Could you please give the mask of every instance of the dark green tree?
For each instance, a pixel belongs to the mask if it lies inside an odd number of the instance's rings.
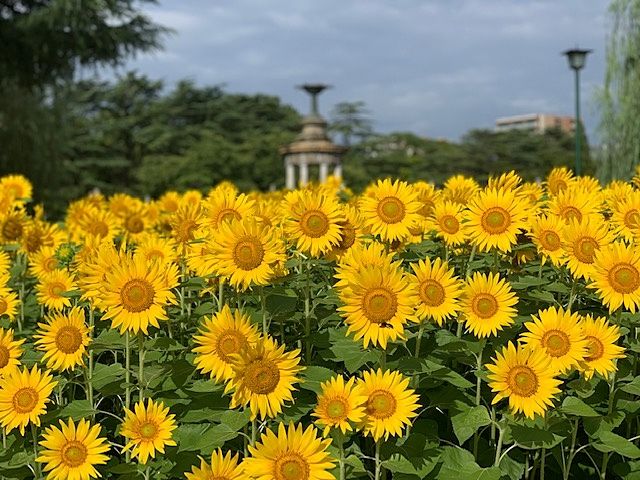
[[[331,120],[329,126],[330,131],[337,133],[341,136],[342,144],[348,147],[352,145],[354,139],[361,141],[365,139],[373,134],[373,124],[369,116],[370,115],[363,100],[353,102],[341,102],[335,105],[331,113]]]

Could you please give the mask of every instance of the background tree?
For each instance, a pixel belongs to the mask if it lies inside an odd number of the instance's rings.
[[[373,124],[369,117],[369,113],[363,100],[353,102],[341,102],[335,105],[331,113],[331,120],[329,126],[330,131],[337,133],[341,136],[342,144],[347,147],[351,146],[353,140],[356,139],[361,141],[372,135],[373,131]]]
[[[607,67],[604,86],[599,95],[601,110],[600,132],[602,143],[600,154],[599,176],[604,179],[622,178],[627,180],[633,173],[634,169],[640,162],[640,4],[640,0],[613,0],[609,9],[612,20],[612,31],[609,37],[607,49]]]

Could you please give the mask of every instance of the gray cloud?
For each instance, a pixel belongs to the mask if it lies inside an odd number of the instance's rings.
[[[573,86],[571,74],[560,52],[577,44],[594,49],[582,74],[585,120],[590,133],[598,123],[591,93],[603,82],[607,2],[600,0],[358,0],[288,1],[280,0],[162,0],[158,6],[148,7],[147,13],[159,23],[176,29],[176,34],[166,39],[164,52],[140,56],[126,65],[170,84],[182,78],[191,78],[199,84],[225,83],[229,92],[261,92],[277,95],[303,112],[307,110],[307,99],[292,87],[304,81],[322,81],[335,86],[320,101],[325,112],[340,100],[362,100],[367,103],[379,132],[409,130],[424,135],[456,139],[470,128],[491,127],[496,117],[536,111],[566,114],[573,113]]]

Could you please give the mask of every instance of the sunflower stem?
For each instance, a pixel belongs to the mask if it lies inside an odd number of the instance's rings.
[[[264,293],[264,287],[260,287],[260,295],[259,293],[261,305],[262,321],[262,327],[263,333],[266,337],[268,334],[268,323],[266,305],[266,297]]]
[[[145,480],[149,480],[150,478],[150,474],[151,470],[150,466],[147,466],[144,471],[144,478]]]
[[[88,355],[87,375],[86,384],[87,400],[89,401],[92,410],[94,409],[93,386],[92,382],[93,380],[93,370],[94,364],[93,350],[90,345]],[[91,306],[89,306],[89,338],[91,343],[93,338],[94,322],[94,314],[93,310]],[[95,420],[95,414],[91,415],[92,420]]]
[[[31,423],[31,429],[33,441],[34,455],[34,475],[36,480],[40,480],[42,477],[41,467],[39,461],[38,463],[37,459],[39,455],[38,452],[38,441],[37,426],[33,423]]]
[[[424,321],[421,321],[416,340],[415,355],[416,358],[419,358],[421,343],[424,331],[425,325],[424,326]]]
[[[567,307],[567,310],[570,311],[575,300],[575,291],[577,282],[573,281],[575,282],[572,282],[572,286],[571,288],[570,295]]]
[[[375,444],[375,467],[374,480],[379,480],[381,479],[381,475],[382,467],[380,459],[380,445],[381,445],[380,441],[376,441]]]
[[[544,480],[545,476],[545,468],[546,452],[547,454],[546,448],[542,448],[541,454],[540,465],[540,480]]]
[[[252,421],[251,441],[251,446],[254,447],[256,443],[258,430],[257,422],[257,418],[254,418]]]
[[[563,473],[563,480],[569,480],[569,476],[572,462],[575,455],[575,448],[579,426],[579,418],[577,418],[574,423],[574,427],[572,432],[572,436],[569,454]]]
[[[17,327],[18,333],[22,333],[22,331],[24,320],[24,309],[25,289],[24,278],[21,278],[20,285],[19,295],[20,305],[20,312],[17,321]]]
[[[482,366],[482,361],[484,345],[484,341],[482,341],[480,351],[476,358],[477,359],[476,378],[476,397],[475,395],[476,406],[480,406],[481,402],[481,378],[480,373]],[[479,435],[478,431],[475,431],[473,439],[473,452],[474,458],[477,458],[479,442]]]
[[[144,363],[145,359],[144,340],[144,334],[140,331],[138,334],[138,343],[139,365],[138,377],[139,387],[139,401],[142,402],[144,401]]]
[[[345,475],[344,442],[344,438],[341,434],[339,440],[339,480],[344,480],[346,479]]]
[[[131,397],[130,374],[130,359],[131,355],[130,348],[130,334],[128,330],[125,333],[125,409],[130,411],[131,403]],[[130,453],[128,449],[125,454],[126,462],[130,462]]]
[[[311,263],[309,259],[307,263],[306,274],[305,297],[304,311],[305,317],[305,359],[308,365],[311,361],[312,350],[311,337],[311,328],[310,305],[310,285],[311,267]]]
[[[224,279],[221,277],[218,278],[219,283],[218,290],[218,294],[217,303],[218,311],[219,313],[222,309],[224,305]]]
[[[612,414],[614,407],[616,388],[615,390],[616,376],[616,370],[610,375],[610,384],[609,382],[610,389],[608,401],[608,417]],[[603,454],[601,469],[600,467],[600,476],[601,480],[606,480],[607,467],[610,455],[608,451]]]
[[[502,448],[505,429],[499,427],[499,431],[498,440],[496,448],[496,453],[494,463],[494,467],[499,467],[502,450]]]

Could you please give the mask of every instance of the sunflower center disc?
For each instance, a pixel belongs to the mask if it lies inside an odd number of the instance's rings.
[[[305,235],[314,238],[322,237],[329,229],[329,219],[322,211],[316,210],[312,210],[304,213],[301,220],[301,227]]]
[[[238,242],[234,248],[233,257],[236,265],[243,270],[248,271],[257,268],[262,262],[264,258],[264,250],[260,241],[254,237],[245,237]]]
[[[70,326],[63,326],[58,332],[55,338],[56,347],[65,354],[71,354],[76,352],[82,343],[82,336],[80,332],[76,327]]]
[[[420,287],[420,295],[423,302],[428,305],[434,307],[441,305],[444,301],[445,297],[445,291],[441,284],[434,280],[429,279],[424,281]]]
[[[608,276],[610,284],[616,292],[626,294],[634,292],[640,285],[640,274],[634,266],[625,263],[621,263],[614,266],[610,271]]]
[[[244,384],[248,389],[257,394],[268,394],[273,392],[276,388],[280,379],[280,372],[278,366],[270,360],[261,359],[255,361],[248,366],[245,375]]]
[[[109,229],[105,222],[99,221],[95,221],[90,225],[89,229],[90,233],[94,235],[102,238],[107,236]]]
[[[139,431],[140,435],[143,439],[151,439],[155,437],[157,433],[158,429],[156,424],[150,421],[143,423],[140,427]]]
[[[35,389],[31,387],[25,387],[18,390],[15,394],[13,398],[13,404],[15,411],[21,414],[31,412],[35,407],[39,399],[39,395]]]
[[[276,480],[309,480],[310,468],[308,462],[300,455],[298,453],[290,452],[277,459],[275,463],[275,475]]]
[[[633,209],[626,213],[625,217],[624,218],[624,222],[627,227],[632,229],[637,228],[639,223],[640,223],[640,214],[637,210]]]
[[[486,294],[477,294],[473,300],[472,307],[473,312],[479,317],[485,319],[493,317],[497,313],[498,309],[498,304],[496,300],[492,295]]]
[[[560,237],[556,232],[550,231],[546,231],[541,237],[542,243],[544,248],[550,251],[554,251],[560,248],[561,244]]]
[[[566,206],[563,210],[564,215],[563,215],[566,221],[576,220],[577,222],[581,222],[582,220],[582,214],[576,207],[570,206]]]
[[[0,298],[0,315],[4,314],[7,310],[8,306],[7,302],[2,298]]]
[[[387,419],[395,413],[397,405],[395,398],[391,393],[385,390],[377,390],[369,395],[366,405],[366,409],[369,415],[370,415],[377,419]]]
[[[455,217],[450,215],[447,215],[442,218],[440,223],[442,230],[449,234],[456,234],[459,230],[459,221]]]
[[[598,244],[593,238],[589,237],[582,237],[577,242],[577,248],[574,249],[575,255],[581,263],[589,263],[589,264],[593,263],[595,251],[598,249]]]
[[[84,463],[88,455],[87,448],[82,443],[75,441],[69,441],[62,449],[61,454],[62,460],[64,464],[70,467],[78,467]]]
[[[16,219],[10,218],[4,223],[2,229],[2,233],[5,239],[12,241],[18,239],[22,235],[23,231],[23,227],[20,221]]]
[[[248,343],[245,337],[235,330],[227,330],[220,335],[217,344],[216,353],[221,359],[227,363],[231,361],[230,357],[232,354],[239,353]]]
[[[332,398],[328,403],[326,407],[326,411],[328,416],[332,419],[336,420],[345,418],[347,411],[347,406],[343,398]]]
[[[494,207],[487,210],[482,216],[482,226],[489,234],[500,234],[506,231],[511,222],[509,213],[504,209],[500,207]]]
[[[57,259],[56,261],[55,257],[51,257],[51,258],[46,259],[44,263],[43,264],[43,269],[48,272],[50,272],[58,268]]]
[[[175,236],[178,241],[182,243],[186,243],[194,238],[193,232],[197,229],[197,224],[193,219],[187,219],[182,221],[175,230]]]
[[[220,211],[217,216],[216,221],[218,225],[224,222],[229,222],[233,220],[238,220],[242,217],[234,209],[226,208]]]
[[[601,341],[597,338],[593,336],[587,336],[586,339],[588,343],[587,348],[587,355],[583,358],[589,362],[594,361],[599,359],[603,356],[604,352],[604,347]]]
[[[396,313],[397,309],[397,299],[394,293],[384,288],[374,288],[367,292],[364,298],[363,305],[363,314],[373,323],[385,323],[392,319]]]
[[[517,395],[525,397],[529,397],[535,394],[538,389],[538,377],[532,369],[526,366],[521,365],[512,368],[508,376],[508,384],[510,389]]]
[[[545,347],[548,354],[553,357],[561,357],[568,353],[570,349],[570,340],[566,333],[559,330],[550,330],[543,335],[542,340],[542,345]]]
[[[384,198],[378,203],[377,210],[378,216],[386,223],[394,224],[402,221],[405,216],[405,207],[402,201],[395,197],[390,196]]]
[[[9,351],[7,347],[3,345],[0,345],[0,370],[8,365],[10,359],[10,355]]]
[[[346,250],[352,246],[355,242],[356,238],[356,229],[349,221],[343,223],[340,237],[340,241],[336,247],[342,250]]]
[[[144,228],[144,224],[141,218],[137,215],[134,215],[127,218],[125,225],[126,229],[131,233],[136,234],[142,232]]]
[[[151,284],[144,280],[136,279],[132,279],[127,282],[122,289],[120,295],[123,308],[130,312],[134,312],[135,313],[147,310],[152,305],[155,295],[155,291]]]
[[[49,290],[52,296],[59,296],[66,291],[66,288],[64,284],[59,282],[55,282],[50,285],[50,286]]]

